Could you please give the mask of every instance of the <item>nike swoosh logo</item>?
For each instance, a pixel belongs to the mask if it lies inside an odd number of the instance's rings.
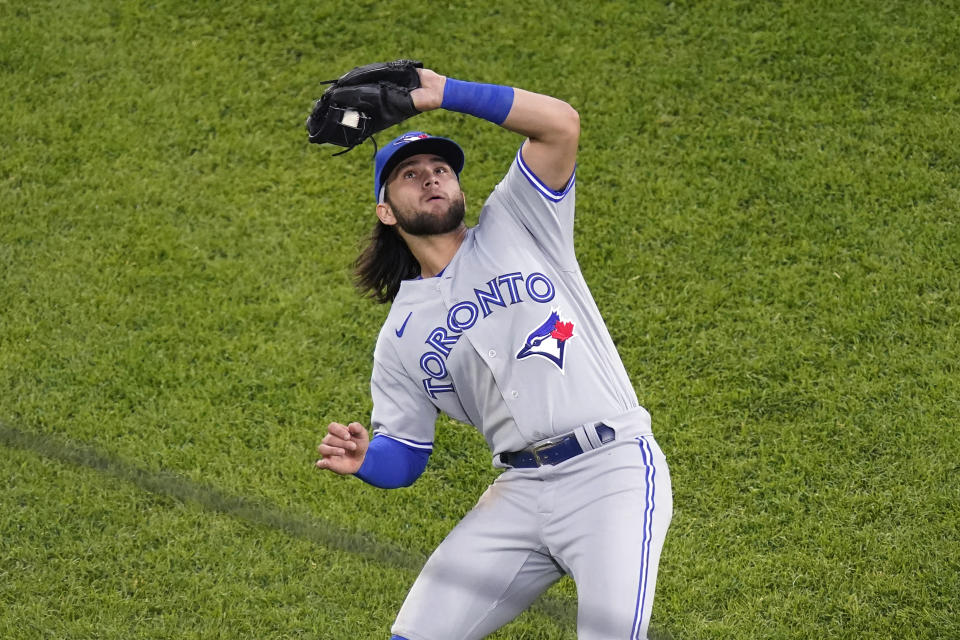
[[[402,337],[406,326],[409,320],[412,315],[411,311],[407,316],[400,328],[395,330],[395,333],[398,338]]]

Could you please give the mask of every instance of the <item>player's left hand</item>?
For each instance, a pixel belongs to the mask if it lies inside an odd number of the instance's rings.
[[[420,87],[415,89],[410,92],[410,96],[413,101],[415,107],[419,112],[423,112],[440,108],[443,100],[443,95],[446,77],[439,74],[429,69],[421,69],[417,69],[420,81]]]
[[[327,81],[330,85],[315,105],[306,123],[310,142],[321,144],[327,143],[352,149],[374,134],[420,113],[410,93],[421,86],[419,71],[423,65],[418,61],[401,59],[392,62],[372,63],[355,68],[333,81]]]
[[[320,469],[326,469],[342,475],[347,475],[355,473],[359,470],[363,462],[369,443],[369,435],[366,429],[356,421],[346,425],[331,422],[328,426],[328,431],[318,448],[321,459],[316,462],[315,466]]]

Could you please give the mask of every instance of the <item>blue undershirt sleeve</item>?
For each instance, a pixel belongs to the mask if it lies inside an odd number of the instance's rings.
[[[362,466],[354,475],[367,483],[380,488],[389,489],[410,486],[425,470],[431,451],[427,449],[415,448],[383,435],[372,438],[367,450]]]

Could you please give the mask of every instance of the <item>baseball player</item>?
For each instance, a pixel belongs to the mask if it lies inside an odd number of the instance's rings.
[[[408,94],[416,113],[441,108],[476,116],[525,137],[505,176],[484,204],[475,228],[464,225],[465,199],[458,180],[466,161],[461,147],[449,139],[415,131],[401,135],[379,150],[374,160],[375,227],[370,244],[356,262],[359,286],[392,307],[376,342],[371,382],[373,438],[359,422],[330,424],[319,448],[318,468],[355,476],[382,489],[408,486],[422,474],[432,449],[438,410],[479,429],[502,473],[428,559],[392,626],[393,640],[471,640],[483,638],[514,618],[565,573],[575,581],[578,594],[578,638],[585,640],[639,640],[647,637],[660,554],[673,509],[668,464],[652,435],[650,416],[640,403],[581,273],[574,250],[575,168],[579,134],[579,113],[561,100],[511,87],[463,82],[417,67],[415,87]]]

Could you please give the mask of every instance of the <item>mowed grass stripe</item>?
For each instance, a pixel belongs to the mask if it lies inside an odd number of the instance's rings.
[[[234,517],[251,525],[277,529],[289,535],[339,551],[365,556],[372,561],[401,569],[419,570],[425,559],[422,555],[394,548],[384,543],[375,541],[371,537],[351,533],[334,523],[286,512],[262,501],[227,494],[210,486],[205,486],[173,473],[143,469],[90,447],[58,437],[21,431],[0,422],[0,445],[29,451],[53,460],[92,469],[133,485],[143,490]]]
[[[213,487],[201,485],[177,474],[138,468],[125,461],[80,443],[68,441],[61,437],[27,432],[11,427],[0,420],[0,446],[25,451],[53,461],[92,470],[158,496],[234,518],[249,526],[267,528],[321,547],[310,554],[318,559],[311,563],[315,568],[323,563],[319,558],[336,553],[358,556],[375,571],[378,566],[385,572],[399,570],[407,573],[419,571],[426,559],[420,552],[403,550],[359,533],[348,531],[335,523],[289,512],[259,500],[226,494]],[[572,630],[575,620],[575,607],[569,598],[546,593],[531,607],[531,614],[550,618],[562,629]],[[53,496],[53,501],[61,508],[84,508],[84,504],[66,503]],[[15,539],[8,550],[13,558],[21,552]],[[133,577],[132,589],[144,578]],[[97,505],[85,505],[96,509]]]

